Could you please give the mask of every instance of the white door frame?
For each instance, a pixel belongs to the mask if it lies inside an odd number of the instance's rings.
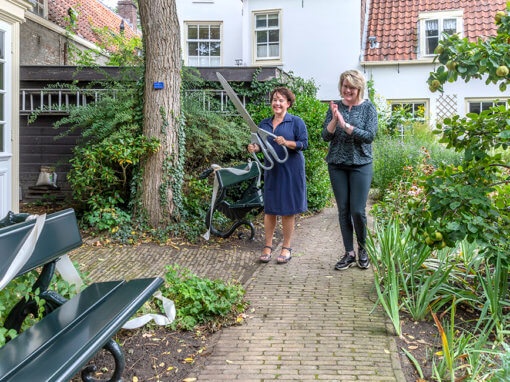
[[[0,80],[0,84],[4,83],[0,88],[0,97],[4,98],[0,105],[0,133],[2,136],[0,151],[0,218],[3,218],[11,208],[12,204],[12,181],[13,177],[12,160],[12,117],[11,112],[12,100],[15,95],[11,94],[12,90],[12,86],[11,82],[12,76],[12,56],[11,52],[12,34],[12,25],[0,20],[0,39],[3,39],[3,44],[0,40],[0,47],[2,47],[2,52],[0,52],[0,65],[4,71],[0,70],[0,76],[4,77]]]

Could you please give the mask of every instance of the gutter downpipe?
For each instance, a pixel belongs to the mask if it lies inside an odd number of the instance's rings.
[[[368,30],[369,13],[370,5],[370,0],[367,0],[365,6],[366,4],[365,16],[364,23],[362,40],[360,57],[359,58],[360,66],[364,61],[364,54],[366,47],[367,36]]]

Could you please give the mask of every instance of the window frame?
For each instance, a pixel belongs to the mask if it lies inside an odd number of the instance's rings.
[[[391,112],[393,112],[392,108],[394,104],[395,105],[401,105],[410,104],[414,105],[419,104],[423,104],[425,109],[424,112],[423,120],[424,120],[429,119],[430,115],[430,100],[425,98],[421,99],[387,99],[387,101],[390,107]],[[422,120],[421,118],[415,118],[418,120]]]
[[[223,64],[224,39],[223,38],[223,21],[184,21],[184,31],[183,35],[184,39],[183,47],[184,45],[184,60],[188,66],[199,67],[211,67],[222,66]],[[218,65],[210,65],[210,58],[215,56],[209,56],[209,65],[203,66],[204,65],[190,65],[189,59],[190,60],[188,43],[191,42],[195,42],[195,41],[199,43],[202,39],[198,38],[193,40],[188,39],[189,26],[193,25],[198,26],[208,25],[209,27],[214,26],[219,26],[219,30],[220,36],[219,40],[214,39],[202,40],[203,41],[209,41],[207,42],[216,41],[220,42],[220,56],[219,54],[220,61]],[[190,56],[199,58],[206,56]]]
[[[2,77],[3,88],[0,89],[0,93],[3,101],[0,105],[2,109],[0,113],[1,118],[0,123],[1,127],[0,132],[2,135],[2,145],[0,148],[0,160],[7,158],[12,156],[12,152],[11,131],[12,127],[11,104],[11,90],[12,84],[11,80],[12,74],[12,62],[11,49],[10,49],[12,42],[12,29],[10,25],[1,20],[0,21],[0,29],[3,33],[2,44],[4,50],[3,57],[0,57],[0,63],[2,66]]]
[[[496,101],[498,101],[498,103],[503,103],[507,104],[507,103],[510,98],[510,97],[477,97],[475,98],[465,98],[465,114],[473,113],[475,113],[470,111],[470,104],[473,103],[479,103],[480,105],[480,112],[484,111],[481,104],[491,102],[492,106],[496,106]],[[476,113],[474,114],[478,114],[480,113]]]
[[[444,24],[445,20],[456,19],[456,32],[461,39],[464,33],[463,18],[463,10],[455,10],[451,11],[445,11],[423,12],[418,15],[418,32],[419,50],[420,56],[426,58],[436,56],[435,52],[427,53],[427,44],[426,27],[427,21],[432,21],[437,20],[438,24],[438,41],[441,40],[444,29]]]
[[[282,54],[283,50],[282,35],[282,9],[265,9],[263,10],[252,11],[252,60],[253,64],[262,65],[282,65]],[[279,56],[263,57],[258,57],[257,42],[257,32],[263,30],[275,30],[268,27],[259,29],[256,26],[257,16],[264,15],[268,15],[271,14],[277,14],[278,18],[278,46],[279,44],[278,50]],[[268,45],[269,47],[269,40]]]
[[[48,0],[27,0],[33,7],[31,11],[30,9],[30,12],[36,15],[45,19],[48,19]],[[38,9],[41,9],[42,7],[42,12],[37,12],[34,10]]]

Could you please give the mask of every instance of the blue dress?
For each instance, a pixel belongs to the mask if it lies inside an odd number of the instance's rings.
[[[288,160],[282,164],[274,161],[274,167],[270,170],[265,170],[264,175],[264,210],[265,214],[284,216],[293,215],[307,211],[307,199],[305,169],[305,161],[302,151],[308,147],[308,139],[307,130],[304,121],[298,117],[287,113],[282,121],[273,132],[273,117],[262,120],[259,125],[260,128],[273,133],[277,136],[282,136],[287,140],[296,141],[296,149],[287,149],[289,156]],[[268,141],[274,148],[280,159],[285,157],[283,147],[273,141],[269,136]],[[267,161],[265,165],[270,165]]]

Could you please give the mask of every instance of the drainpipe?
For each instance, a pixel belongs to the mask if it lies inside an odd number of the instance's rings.
[[[366,48],[368,29],[369,14],[370,4],[370,0],[366,0],[366,5],[364,23],[362,40],[360,57],[359,60],[360,64],[364,62],[364,53]]]

